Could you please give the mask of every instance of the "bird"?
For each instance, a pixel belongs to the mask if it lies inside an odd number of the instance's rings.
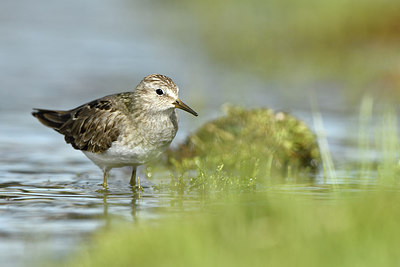
[[[137,167],[157,158],[169,147],[178,130],[178,119],[176,109],[181,109],[198,117],[196,112],[178,98],[179,87],[169,77],[159,74],[152,74],[145,77],[133,91],[113,94],[92,101],[70,110],[51,110],[34,108],[32,114],[43,124],[53,129],[63,135],[66,143],[71,144],[73,148],[80,150],[96,165],[103,171],[103,188],[108,189],[107,179],[111,169],[127,166],[133,167],[129,185],[136,188],[136,175]]]

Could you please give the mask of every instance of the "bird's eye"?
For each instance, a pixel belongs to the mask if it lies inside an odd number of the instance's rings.
[[[161,89],[156,89],[156,93],[159,95],[163,95],[164,93],[165,92]]]

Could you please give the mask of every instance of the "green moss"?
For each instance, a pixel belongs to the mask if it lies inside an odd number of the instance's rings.
[[[272,177],[289,177],[301,171],[305,173],[316,170],[320,160],[319,151],[315,136],[303,122],[288,114],[267,109],[260,109],[246,110],[240,107],[226,106],[226,115],[205,124],[193,134],[187,138],[186,142],[175,149],[168,152],[169,161],[173,163],[178,171],[180,177],[191,170],[197,170],[197,176],[192,177],[191,184],[192,188],[206,187],[221,190],[231,188],[251,189],[258,183],[263,184]]]

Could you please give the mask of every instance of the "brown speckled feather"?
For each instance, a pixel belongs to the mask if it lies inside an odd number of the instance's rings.
[[[68,111],[60,111],[37,109],[32,113],[38,119],[45,125],[52,128],[65,136],[65,141],[70,144],[76,149],[97,153],[102,153],[112,146],[112,142],[116,141],[120,133],[120,128],[114,126],[127,119],[128,107],[131,100],[132,94],[128,92],[101,98],[88,103]]]

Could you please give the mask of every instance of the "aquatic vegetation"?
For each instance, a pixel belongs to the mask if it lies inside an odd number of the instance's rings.
[[[383,117],[376,131],[371,131],[369,117],[372,112],[372,103],[370,98],[364,98],[360,111],[360,150],[374,146],[383,156],[374,163],[360,162],[359,173],[376,179],[374,183],[359,184],[355,186],[345,181],[340,184],[314,184],[310,187],[296,189],[295,181],[288,179],[277,185],[260,188],[256,190],[234,194],[222,190],[218,201],[209,197],[197,197],[198,203],[189,206],[181,205],[184,213],[176,216],[172,213],[156,221],[143,220],[133,225],[128,223],[103,231],[99,231],[88,248],[83,248],[83,252],[73,259],[65,263],[66,266],[129,266],[134,264],[148,266],[291,266],[394,266],[400,261],[397,249],[400,245],[400,229],[397,224],[400,219],[400,200],[398,175],[399,171],[398,158],[399,146],[395,114],[391,108],[378,115]],[[231,181],[231,173],[220,165],[215,172],[203,172],[200,177],[214,181]],[[201,153],[191,159],[206,171],[209,166],[202,166]],[[185,159],[175,159],[178,167],[184,168]],[[254,113],[270,114],[272,119],[274,112],[267,110],[261,110]],[[241,114],[245,110],[234,108],[230,112]],[[219,125],[215,122],[229,120],[221,117],[209,125]],[[180,149],[186,148],[192,142],[190,138]],[[183,205],[186,200],[184,191],[180,200]],[[194,136],[208,130],[201,128]],[[188,186],[181,176],[179,181]],[[211,189],[204,185],[204,191]],[[365,129],[370,129],[369,133],[364,133]],[[322,194],[317,194],[315,190],[320,190]],[[195,153],[193,149],[185,152]],[[216,188],[225,188],[218,184]],[[177,201],[179,196],[170,203]],[[211,174],[214,178],[206,177]],[[234,158],[240,159],[240,155]]]
[[[200,127],[197,131],[188,137],[186,141],[175,149],[167,151],[169,160],[178,171],[177,177],[183,177],[187,172],[191,180],[191,188],[201,188],[205,186],[209,189],[220,190],[231,188],[251,189],[258,184],[265,184],[270,179],[297,176],[301,171],[304,175],[316,171],[320,162],[320,155],[315,135],[303,122],[289,114],[282,112],[276,112],[272,110],[263,108],[248,110],[239,107],[225,106],[226,115],[209,122]],[[193,170],[195,170],[196,176],[192,178]]]
[[[276,198],[265,195],[245,195],[233,201],[205,206],[205,211],[188,212],[184,218],[171,218],[162,220],[155,224],[142,223],[115,228],[111,231],[99,232],[96,236],[91,250],[84,250],[77,259],[71,261],[68,266],[130,266],[134,265],[147,266],[357,266],[395,266],[400,259],[397,249],[400,245],[400,229],[397,224],[400,219],[400,194],[392,192],[379,191],[375,192],[358,194],[356,199],[341,195],[342,200],[326,201],[291,195],[281,196]]]

